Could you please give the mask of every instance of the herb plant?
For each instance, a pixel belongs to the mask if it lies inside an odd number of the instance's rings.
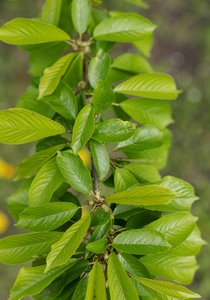
[[[169,280],[185,285],[191,283],[197,267],[195,256],[204,242],[196,225],[197,218],[190,214],[191,204],[197,199],[191,186],[182,180],[169,176],[161,178],[159,171],[165,166],[171,142],[171,133],[166,127],[173,122],[170,106],[164,100],[175,100],[179,93],[173,79],[167,74],[154,73],[145,57],[149,56],[152,45],[152,35],[156,26],[145,18],[135,13],[109,12],[101,7],[101,0],[46,0],[40,19],[30,19],[16,18],[0,28],[0,39],[5,43],[17,45],[29,53],[31,81],[27,91],[19,100],[16,108],[0,111],[0,142],[7,144],[21,144],[36,141],[36,153],[25,159],[18,167],[16,180],[22,180],[19,189],[7,199],[9,211],[19,227],[30,232],[6,237],[0,241],[0,261],[6,264],[18,264],[32,260],[32,267],[22,268],[12,289],[9,300],[17,300],[29,295],[38,300],[87,300],[186,299],[199,298],[200,296],[181,285],[169,282]],[[108,53],[117,43],[129,43],[144,55],[125,53],[113,60]],[[92,155],[92,167],[87,168],[78,154],[85,146]],[[140,7],[148,6],[141,0],[124,0]],[[158,280],[154,277],[164,277],[167,281]]]

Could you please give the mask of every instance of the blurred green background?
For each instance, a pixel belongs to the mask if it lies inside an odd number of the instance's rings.
[[[171,74],[176,80],[178,87],[184,91],[177,101],[171,102],[175,122],[170,128],[173,132],[173,145],[171,150],[167,167],[162,171],[162,175],[169,174],[190,182],[196,188],[196,194],[200,197],[200,201],[196,202],[193,207],[193,213],[199,216],[198,224],[201,230],[204,239],[210,242],[210,161],[210,51],[210,0],[190,0],[186,1],[180,0],[147,0],[150,5],[150,10],[139,10],[139,13],[147,17],[158,26],[155,32],[155,41],[150,61],[155,71]],[[30,79],[27,73],[28,67],[27,59],[29,55],[16,47],[0,43],[0,109],[6,109],[10,107],[14,107],[18,99],[25,91]],[[0,0],[0,25],[16,17],[37,17],[45,0]],[[191,288],[202,295],[204,300],[210,299],[210,245],[204,246],[198,257],[200,267]],[[0,159],[16,166],[27,156],[33,153],[33,144],[17,146],[0,145]],[[0,265],[0,300],[7,300],[9,291],[13,284],[20,266],[6,266]],[[8,213],[5,198],[14,192],[19,184],[5,179],[0,179],[0,218],[1,212]],[[137,12],[137,8],[120,0],[104,0],[105,6],[110,9]],[[0,234],[2,237],[20,232],[13,225],[13,220],[9,218],[9,225],[6,231]],[[117,48],[115,51],[136,51],[128,45],[123,45],[121,49]],[[0,230],[2,225],[0,220]]]

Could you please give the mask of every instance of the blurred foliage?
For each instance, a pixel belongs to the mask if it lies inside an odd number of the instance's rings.
[[[155,71],[168,73],[174,76],[178,85],[183,91],[178,101],[171,103],[176,123],[171,126],[174,136],[167,169],[163,170],[163,175],[168,174],[178,177],[190,182],[195,187],[197,195],[202,199],[194,205],[194,214],[199,216],[199,226],[203,234],[203,238],[210,242],[210,237],[209,233],[210,225],[209,215],[210,211],[210,162],[209,158],[210,148],[210,133],[209,129],[210,119],[210,87],[209,83],[210,75],[210,4],[209,0],[198,1],[194,0],[185,1],[181,0],[147,0],[150,5],[150,10],[139,10],[140,13],[149,18],[158,26],[156,33],[151,62]],[[28,67],[27,60],[27,54],[14,46],[9,46],[1,43],[0,48],[0,109],[14,107],[18,99],[25,90],[30,78],[27,74]],[[0,25],[16,17],[34,17],[38,15],[44,0],[0,0]],[[200,268],[197,273],[192,289],[202,295],[204,300],[208,300],[210,293],[210,273],[209,246],[204,246],[198,258]],[[17,165],[24,158],[33,152],[34,145],[30,144],[26,146],[16,146],[0,145],[0,158],[9,164]],[[15,191],[19,184],[5,179],[0,179],[0,190],[1,212],[5,218],[8,228],[1,236],[19,232],[13,225],[11,218],[5,214],[6,208],[5,198]],[[11,287],[17,274],[19,267],[1,265],[0,272],[0,300],[8,300],[8,291]],[[103,1],[109,9],[138,12],[136,7],[120,0],[107,0]],[[111,51],[114,58],[122,49],[118,46]],[[123,45],[123,52],[132,50],[130,45]]]

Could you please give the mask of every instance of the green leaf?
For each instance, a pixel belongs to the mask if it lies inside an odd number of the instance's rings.
[[[145,289],[149,291],[152,295],[158,299],[167,299],[167,298],[163,296],[175,297],[173,298],[183,299],[196,298],[200,298],[200,296],[184,287],[170,282],[159,281],[140,277],[133,275],[131,275],[131,277],[137,280],[142,284]]]
[[[38,91],[36,90],[32,90],[28,92],[27,92],[20,97],[16,106],[17,108],[21,108],[36,112],[37,113],[44,116],[48,118],[52,118],[55,114],[55,111],[46,103],[41,103],[37,101],[38,95]]]
[[[56,161],[56,157],[54,157],[43,166],[37,174],[31,185],[29,193],[29,198],[30,206],[31,206],[35,207],[40,206],[49,202],[53,194],[62,183],[64,180],[64,178],[61,173],[57,165]]]
[[[133,99],[129,99],[120,103],[120,106],[127,114],[140,123],[144,125],[149,124],[156,126],[157,128],[162,129],[169,125],[169,124],[173,123],[170,106],[167,103],[151,99],[135,98]]]
[[[139,255],[143,255],[154,254],[164,252],[171,248],[171,246],[167,241],[164,235],[160,233],[153,230],[145,229],[134,229],[136,230],[131,230],[120,233],[114,240],[113,247],[119,251],[122,251],[126,253],[134,254]]]
[[[137,291],[132,283],[129,278],[119,260],[117,256],[114,252],[112,252],[109,257],[108,266],[108,277],[109,289],[111,297],[112,300],[117,300],[121,299],[128,300],[137,300],[139,299]]]
[[[62,4],[62,0],[47,0],[43,8],[42,15],[42,19],[46,22],[55,25],[56,27],[59,23],[61,12]]]
[[[94,163],[98,174],[99,180],[100,181],[106,177],[109,171],[110,165],[109,160],[109,156],[105,147],[104,146],[104,145],[97,141],[93,140],[91,140],[90,143],[90,147],[93,158]]]
[[[0,240],[0,261],[5,264],[17,264],[25,262],[31,259],[36,255],[36,256],[47,253],[50,249],[51,245],[56,242],[62,237],[62,233],[58,232],[44,232],[42,233],[31,233],[15,235],[10,236]]]
[[[125,227],[128,229],[139,229],[156,220],[160,218],[161,216],[161,212],[157,211],[146,210],[142,210],[142,211],[135,215],[130,217],[127,221]]]
[[[72,19],[74,26],[78,33],[82,34],[86,31],[90,20],[91,8],[89,0],[73,0],[72,3]]]
[[[123,1],[131,3],[139,7],[143,8],[147,8],[150,6],[142,0],[123,0]]]
[[[190,184],[180,179],[171,176],[167,176],[157,182],[153,184],[157,184],[162,187],[168,188],[177,193],[179,193],[180,194],[175,197],[174,197],[170,203],[166,205],[156,205],[148,207],[148,209],[156,210],[171,211],[189,211],[193,202],[199,199],[199,198],[195,196],[194,189]]]
[[[171,190],[157,185],[148,185],[146,186],[142,186],[134,188],[121,192],[112,195],[106,198],[106,201],[109,202],[119,204],[139,205],[144,206],[154,205],[154,203],[158,204],[169,203],[177,194]]]
[[[109,70],[111,62],[111,59],[109,55],[101,49],[100,50],[99,52],[98,52],[96,57],[91,60],[88,71],[88,77],[90,84],[93,88],[96,88],[97,83],[99,79],[104,80],[105,80]]]
[[[143,277],[152,278],[151,275],[145,266],[135,257],[131,255],[124,253],[122,253],[118,255],[118,257],[122,265],[126,271],[137,276]],[[140,284],[139,282],[132,278],[130,278],[133,284],[137,290],[139,295],[147,295],[148,293]]]
[[[31,179],[27,179],[23,180],[20,187],[16,192],[6,199],[6,200],[8,204],[8,209],[12,217],[16,220],[18,220],[19,216],[19,215],[23,210],[29,206],[29,190],[32,182],[34,178],[29,178]]]
[[[134,134],[135,130],[136,124],[132,123],[128,121],[123,121],[119,119],[112,119],[107,121],[99,123],[96,125],[95,130],[92,137],[93,139],[106,143],[113,143],[120,142],[126,140],[132,136]]]
[[[128,164],[124,166],[124,168],[130,171],[136,178],[138,180],[141,182],[153,182],[157,181],[161,179],[160,175],[157,169],[153,166],[152,165],[139,163],[140,164]]]
[[[134,176],[127,170],[122,168],[117,168],[119,169],[116,169],[114,177],[114,181],[115,189],[116,193],[125,191],[126,190],[133,185],[138,184],[138,182]]]
[[[179,245],[169,250],[171,251],[168,251],[172,254],[174,254],[180,256],[188,256],[197,255],[201,248],[201,246],[206,244],[206,243],[201,237],[201,235],[200,231],[196,225],[195,227],[191,233],[184,242],[183,242]]]
[[[47,286],[57,277],[68,269],[74,264],[76,263],[76,259],[71,259],[67,264],[61,267],[54,268],[54,269],[49,271],[48,273],[44,273],[45,268],[46,266],[44,265],[36,267],[26,268],[22,268],[19,273],[16,281],[11,291],[10,295],[9,300],[18,300],[26,296],[35,295],[39,293]]]
[[[111,66],[117,69],[121,70],[135,74],[150,73],[152,72],[152,69],[149,63],[145,59],[138,55],[134,54],[126,53],[116,58]]]
[[[172,100],[176,99],[178,95],[181,92],[176,89],[176,86],[172,77],[168,75],[160,73],[155,73],[153,74],[148,74],[138,75],[122,83],[116,87],[115,86],[114,92],[131,95],[149,98],[159,99]]]
[[[120,204],[119,206],[118,204],[114,210],[114,218],[117,219],[123,219],[127,220],[129,217],[134,216],[145,211],[146,210],[138,206],[130,205],[122,205]]]
[[[78,83],[81,81],[83,81],[84,74],[83,69],[83,57],[81,53],[78,53],[75,57],[71,64],[70,65],[65,75],[64,74],[63,80],[72,88],[78,88]],[[74,74],[74,76],[71,75]]]
[[[111,210],[107,211],[109,212],[102,210],[104,209],[99,209],[95,211],[91,214],[91,221],[90,226],[92,227],[99,226],[105,224],[110,220],[111,216]]]
[[[95,90],[94,88],[93,99],[93,104],[95,108],[96,113],[98,114],[103,110],[104,110],[108,109],[115,100],[115,97],[111,86],[107,83],[100,79],[97,82]]]
[[[53,282],[40,293],[33,298],[36,300],[53,300],[62,299],[63,295],[68,288],[68,286],[71,282],[71,286],[73,286],[75,281],[74,280],[78,278],[87,268],[89,264],[88,262],[82,259],[80,260],[79,260],[69,269],[56,278]],[[68,299],[64,298],[64,300]]]
[[[59,28],[50,24],[42,22],[37,20],[21,18],[17,18],[3,25],[0,29],[0,39],[4,42],[9,44],[20,45],[25,45],[45,43],[58,41],[62,41],[69,40],[70,36],[65,32]]]
[[[66,129],[61,125],[56,122],[49,119],[43,116],[25,109],[17,108],[12,108],[8,110],[4,110],[0,111],[0,142],[7,144],[21,144],[30,142],[47,137],[57,135],[66,132]]]
[[[151,56],[151,52],[153,45],[154,40],[154,36],[151,34],[152,35],[147,35],[145,38],[138,41],[136,41],[132,43],[134,47],[146,57],[150,57]]]
[[[146,125],[140,128],[137,128],[135,132],[131,138],[118,144],[118,149],[119,149],[126,152],[139,152],[144,150],[148,150],[148,149],[160,147],[162,144],[163,137],[163,133],[157,129],[157,128],[152,125]]]
[[[53,244],[52,248],[47,258],[47,266],[45,270],[45,272],[47,272],[53,268],[64,264],[68,261],[75,252],[78,247],[82,241],[85,235],[90,224],[90,216],[86,216],[75,223],[64,233],[62,237],[57,243]]]
[[[94,265],[90,274],[86,293],[85,300],[106,300],[106,293],[105,289],[106,289],[105,283],[105,279],[103,271],[101,266],[99,262],[95,261]]]
[[[57,154],[57,151],[61,150],[67,145],[65,144],[61,144],[38,152],[25,159],[24,159],[22,163],[18,165],[17,172],[17,176],[18,180],[24,177],[30,177],[37,171],[45,164],[54,156]]]
[[[71,146],[73,150],[73,151],[76,155],[85,145],[91,137],[94,131],[95,125],[94,113],[94,109],[90,104],[88,105],[87,105],[81,110],[76,119],[73,129],[72,143]]]
[[[107,244],[108,244],[106,239],[101,239],[97,240],[98,241],[88,243],[86,249],[94,253],[99,254],[103,253],[106,249],[107,248]]]
[[[197,219],[197,217],[193,217],[190,213],[172,213],[174,214],[169,214],[162,217],[156,221],[147,225],[146,227],[153,230],[163,233],[167,238],[168,242],[173,245],[176,246],[182,243],[190,234],[194,228],[195,226],[195,222]]]
[[[59,227],[65,223],[72,218],[75,213],[77,212],[78,208],[75,204],[69,203],[54,202],[50,203],[40,206],[42,207],[30,207],[25,209],[20,215],[19,221],[17,224],[18,227],[24,228],[31,231],[48,231],[53,230]]]
[[[172,254],[169,254],[165,253],[163,254],[147,255],[141,258],[140,261],[146,266],[152,275],[158,277],[160,276],[170,280],[176,281],[185,285],[190,284],[192,281],[195,273],[198,268],[195,257],[193,256],[186,257],[176,256]]]
[[[83,277],[79,282],[71,299],[74,300],[84,300],[85,298],[87,288],[89,279],[90,272],[89,274]],[[65,299],[66,300],[69,298]]]
[[[66,144],[70,141],[69,140],[59,135],[51,137],[50,137],[40,140],[36,145],[36,152],[37,152],[48,149],[49,148],[56,146],[60,144]]]
[[[58,152],[57,161],[57,163],[64,177],[69,183],[71,186],[80,192],[86,194],[84,193],[89,193],[92,189],[92,179],[89,171],[84,165],[81,159],[70,151],[66,151],[64,152]]]
[[[103,21],[95,28],[93,37],[97,40],[111,41],[116,42],[131,42],[139,40],[152,33],[156,26],[152,24],[149,20],[139,15],[131,13],[124,13],[117,16],[109,18]]]
[[[52,108],[62,116],[70,120],[72,120],[76,119],[77,114],[78,110],[77,105],[77,101],[75,96],[72,90],[66,83],[61,81],[55,90],[51,95],[46,96],[41,100],[47,102]]]
[[[74,53],[70,53],[66,55],[57,60],[52,66],[46,69],[45,69],[43,78],[42,79],[39,86],[39,95],[38,99],[40,99],[45,96],[50,95],[54,92],[59,83],[61,78],[65,73],[74,57]]]

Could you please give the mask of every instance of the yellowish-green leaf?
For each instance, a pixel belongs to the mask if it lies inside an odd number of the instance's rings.
[[[61,13],[62,4],[62,0],[47,0],[43,8],[42,15],[42,19],[46,22],[54,25],[57,26],[59,22]]]
[[[45,43],[58,41],[62,41],[69,40],[70,36],[65,32],[59,28],[53,25],[36,20],[31,19],[17,18],[3,25],[0,29],[0,39],[4,42],[9,44],[20,45],[25,45]]]
[[[4,110],[0,111],[0,142],[7,144],[21,144],[30,142],[47,137],[57,135],[66,132],[66,129],[62,125],[43,116],[31,111],[25,109],[19,108],[12,108],[8,110]]]

